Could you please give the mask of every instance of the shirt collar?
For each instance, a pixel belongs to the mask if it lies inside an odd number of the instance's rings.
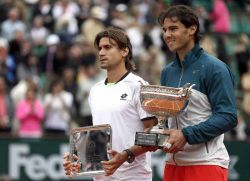
[[[180,67],[183,66],[185,68],[192,64],[192,63],[196,62],[198,58],[199,58],[201,54],[204,50],[200,47],[199,43],[196,43],[194,48],[189,51],[185,57],[182,63],[181,62],[176,52],[175,59],[174,65],[175,64],[176,64],[180,66]]]
[[[131,71],[127,71],[118,81],[113,84],[116,84],[125,78],[130,72]],[[108,83],[108,78],[106,78],[104,84],[107,85]]]

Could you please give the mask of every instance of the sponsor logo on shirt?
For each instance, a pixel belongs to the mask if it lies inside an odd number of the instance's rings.
[[[120,100],[127,100],[127,96],[129,96],[125,93],[121,95]]]

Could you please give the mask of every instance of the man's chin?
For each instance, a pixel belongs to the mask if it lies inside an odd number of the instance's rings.
[[[169,47],[169,49],[171,52],[175,52],[176,50],[177,49],[173,47]]]
[[[108,67],[109,66],[101,65],[100,66],[101,69],[105,69],[105,71]]]

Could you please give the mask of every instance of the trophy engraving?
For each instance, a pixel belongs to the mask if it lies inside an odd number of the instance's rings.
[[[71,162],[74,162],[73,157],[75,154],[78,158],[77,162],[81,165],[80,169],[77,175],[92,175],[103,174],[104,172],[101,162],[105,160],[109,160],[109,155],[107,154],[107,150],[111,149],[112,145],[112,133],[111,126],[107,124],[104,125],[92,126],[76,128],[71,130],[70,137],[70,156]]]
[[[140,95],[140,99],[143,109],[147,112],[151,114],[156,116],[158,120],[158,124],[152,128],[149,132],[137,132],[135,139],[135,145],[144,146],[154,146],[163,147],[167,135],[161,134],[162,129],[167,129],[166,122],[169,117],[174,116],[184,110],[188,103],[188,99],[190,95],[192,87],[195,85],[187,83],[183,87],[179,88],[170,87],[154,85],[141,85]]]

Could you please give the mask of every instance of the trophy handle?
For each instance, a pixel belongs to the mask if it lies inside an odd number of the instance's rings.
[[[183,86],[183,92],[182,96],[185,97],[189,97],[191,92],[191,89],[197,84],[193,84],[187,83]]]

